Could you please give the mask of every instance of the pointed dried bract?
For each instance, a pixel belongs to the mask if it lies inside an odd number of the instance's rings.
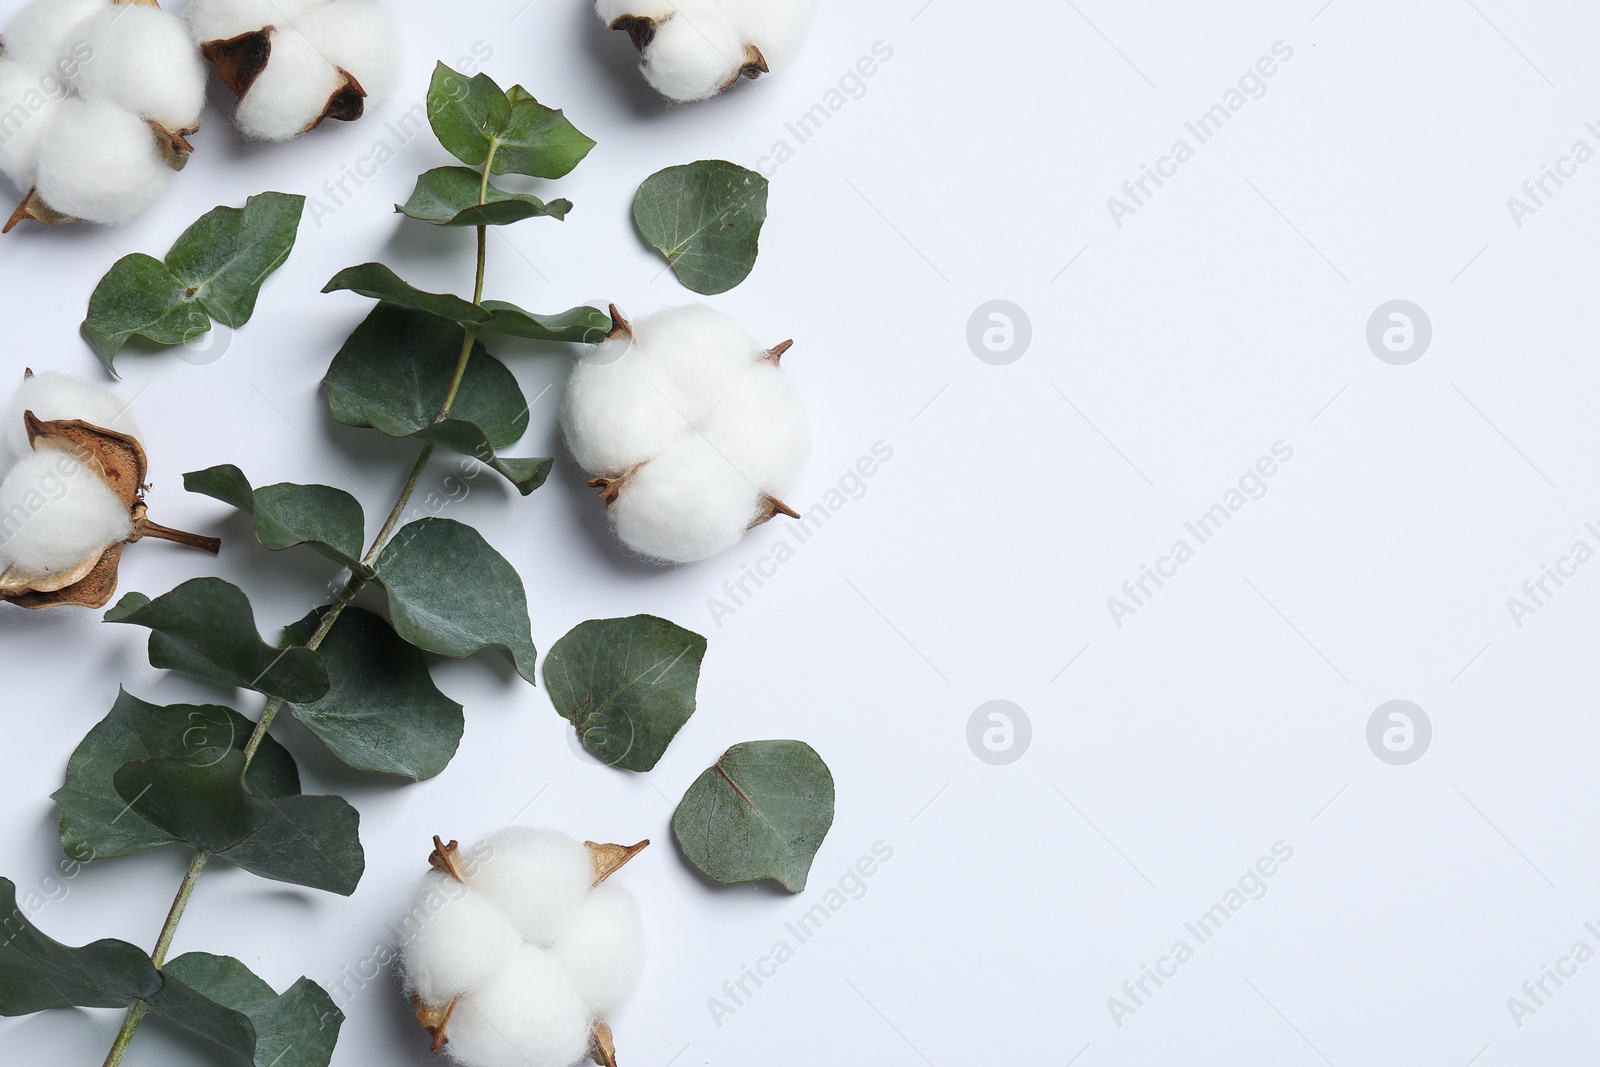
[[[238,96],[244,96],[265,68],[270,58],[272,48],[271,35],[266,29],[258,29],[227,40],[203,42],[200,47],[202,55],[216,70],[221,81]]]
[[[763,360],[774,365],[779,365],[783,355],[787,353],[795,344],[794,339],[789,339],[766,351]]]
[[[642,52],[655,38],[658,23],[655,19],[641,16],[625,15],[614,20],[610,25],[611,29],[626,32],[635,48]]]
[[[343,83],[330,99],[327,107],[322,116],[313,124],[313,128],[329,118],[338,121],[355,121],[363,116],[367,93],[353,76],[341,68],[339,72],[343,79]]]
[[[54,591],[21,592],[16,594],[0,593],[0,599],[28,609],[38,609],[60,606],[74,606],[96,609],[106,606],[114,594],[118,580],[118,570],[124,545],[116,544],[106,551],[80,580],[73,584]]]
[[[183,170],[194,150],[192,143],[186,138],[197,131],[198,127],[182,130],[172,130],[154,121],[148,121],[167,165],[174,171]]]
[[[797,519],[801,518],[800,513],[782,501],[775,497],[768,495],[763,498],[757,517],[751,523],[748,529],[753,529],[773,520],[780,514],[790,518]]]
[[[139,441],[129,435],[76,420],[41,421],[30,410],[23,415],[30,443],[35,450],[55,450],[74,455],[102,476],[122,501],[131,509],[139,503],[147,471],[146,455]]]
[[[606,340],[611,340],[624,336],[631,338],[633,334],[631,325],[613,302],[608,308],[609,313],[613,326],[606,336]]]
[[[39,195],[36,189],[31,189],[0,231],[0,233],[8,233],[24,220],[30,220],[49,225],[77,222],[81,220],[56,210],[47,205]]]
[[[647,838],[633,845],[625,846],[618,844],[601,844],[586,840],[585,845],[589,851],[594,865],[594,876],[593,885],[598,886],[624,866],[647,847],[651,842]]]
[[[446,844],[435,834],[433,840],[435,846],[428,859],[430,867],[448,874],[458,882],[466,885],[467,879],[460,861],[460,845],[455,839]]]
[[[414,996],[413,1003],[416,1018],[419,1024],[432,1037],[431,1054],[438,1055],[448,1041],[448,1028],[450,1020],[461,999],[458,995],[441,1008],[430,1007],[419,998]]]
[[[593,1046],[591,1052],[591,1060],[600,1067],[617,1067],[616,1051],[613,1032],[609,1024],[602,1021],[596,1024],[592,1038]]]

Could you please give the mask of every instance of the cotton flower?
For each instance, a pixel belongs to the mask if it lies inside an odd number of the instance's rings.
[[[390,12],[377,0],[191,0],[183,15],[193,39],[227,86],[239,96],[234,123],[247,138],[283,142],[310,130],[327,119],[351,121],[362,117],[368,97],[381,96],[392,87],[398,70],[399,38]]]
[[[604,25],[627,32],[641,56],[641,70],[648,82],[663,95],[677,102],[697,101],[713,96],[732,86],[741,77],[752,79],[788,64],[801,47],[813,13],[815,0],[596,0],[596,11]]]
[[[669,309],[629,324],[612,308],[616,327],[608,338],[579,357],[569,377],[561,421],[571,453],[602,493],[619,539],[634,552],[668,563],[687,563],[707,558],[735,545],[749,529],[780,514],[796,515],[780,498],[794,487],[810,454],[810,431],[803,400],[778,363],[790,342],[765,350],[732,318],[699,304]]]
[[[567,1067],[588,1057],[615,1065],[608,1017],[623,1007],[639,981],[644,961],[644,935],[637,905],[629,891],[605,880],[649,843],[627,847],[578,842],[555,831],[511,826],[466,849],[436,838],[430,866],[403,924],[409,935],[402,962],[419,1023],[433,1036],[433,1052],[445,1051],[461,1067]]]
[[[0,61],[0,170],[26,195],[5,230],[26,218],[47,223],[81,221],[110,225],[129,221],[159,200],[193,148],[186,138],[198,129],[205,93],[205,65],[177,17],[133,0],[33,0],[13,17],[0,35],[5,50]]]

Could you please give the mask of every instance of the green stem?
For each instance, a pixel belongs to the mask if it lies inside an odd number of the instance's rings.
[[[181,920],[211,853],[197,849],[163,926],[150,959],[158,969],[164,965]],[[435,447],[432,441],[425,442],[399,495],[362,561],[362,569],[370,568],[391,541]],[[353,573],[342,591],[321,619],[319,625],[302,647],[314,651],[319,648],[340,616],[368,581],[359,573]],[[444,401],[435,421],[446,421],[461,387],[478,333],[478,324],[470,323],[465,326],[463,346]],[[119,1067],[134,1036],[148,1011],[147,1002],[137,1000],[131,1007],[102,1067]],[[266,702],[244,749],[243,771],[249,768],[266,737],[271,724],[285,702],[276,696]],[[487,226],[477,226],[477,259],[473,304],[482,305],[487,259]],[[496,146],[492,144],[480,178],[480,205],[487,201],[488,181]]]

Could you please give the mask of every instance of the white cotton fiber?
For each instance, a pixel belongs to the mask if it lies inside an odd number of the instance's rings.
[[[458,1062],[469,1067],[570,1067],[587,1055],[592,1029],[590,1014],[564,970],[545,950],[533,945],[523,945],[507,964],[481,987],[463,998],[450,1019],[446,1051]]]
[[[272,35],[272,47],[269,62],[239,102],[235,115],[236,126],[246,138],[271,141],[288,140],[308,130],[322,118],[332,97],[343,85],[342,77],[303,34],[292,28],[277,28]]]
[[[603,24],[609,27],[620,18],[630,17],[651,19],[657,21],[663,20],[675,12],[678,6],[671,0],[596,0],[596,12]]]
[[[717,406],[700,424],[700,429],[717,449],[736,458],[739,467],[764,493],[781,496],[792,489],[810,456],[811,444],[809,420],[797,387],[777,365],[758,363],[745,369]]]
[[[43,74],[13,58],[0,59],[0,169],[20,190],[27,190],[34,184],[43,140],[66,97],[62,81],[53,75]]]
[[[641,978],[645,957],[645,935],[637,901],[625,887],[608,882],[595,887],[578,911],[567,930],[551,947],[551,954],[563,967],[591,1012],[603,1018],[622,1008],[630,998]]]
[[[658,24],[653,40],[642,53],[642,70],[649,84],[670,99],[681,102],[697,101],[715,95],[737,76],[745,60],[746,48],[728,19],[712,0],[681,0],[674,15]]]
[[[430,871],[419,888],[406,921],[412,936],[405,949],[405,970],[408,987],[426,1004],[440,1006],[481,985],[504,966],[523,941],[501,909],[445,872]]]
[[[0,538],[12,569],[25,577],[43,577],[56,574],[95,556],[132,533],[129,510],[102,478],[74,456],[64,452],[49,450],[25,455],[0,483]]]
[[[610,511],[618,537],[632,550],[669,563],[692,563],[726,550],[739,541],[759,512],[761,492],[733,461],[699,433],[689,433],[629,477]]]
[[[328,0],[189,0],[182,15],[194,41],[201,43],[229,40],[269,26],[292,26],[306,13],[325,4]]]
[[[624,334],[606,341],[581,356],[574,365],[563,401],[561,420],[571,453],[583,469],[598,475],[617,476],[658,453],[690,428],[688,399],[647,347],[634,343]]]
[[[61,54],[69,50],[75,36],[74,31],[85,19],[112,6],[111,0],[33,0],[15,14],[0,33],[6,56],[42,70],[51,67]]]
[[[704,305],[696,304],[662,310],[633,324],[637,344],[647,350],[649,357],[677,386],[686,401],[685,411],[693,421],[701,420],[740,378],[741,373],[756,363],[764,351],[737,319]]]
[[[394,20],[386,5],[376,0],[335,0],[301,18],[296,25],[328,62],[350,74],[370,97],[381,97],[393,89],[400,60],[400,44]]]
[[[30,411],[42,421],[77,420],[132,436],[143,443],[137,423],[126,401],[113,392],[95,384],[67,375],[54,372],[43,372],[23,380],[14,393],[5,417],[5,440],[14,455],[23,456],[32,451],[23,418],[25,412]]]
[[[814,0],[717,0],[743,41],[758,48],[771,68],[786,65],[795,56],[803,43],[814,13]]]
[[[503,911],[526,941],[548,946],[562,933],[588,892],[594,877],[593,861],[587,848],[581,843],[552,830],[513,826],[493,834],[483,842],[488,852],[470,878],[471,886]]]
[[[181,21],[160,9],[141,6],[124,6],[92,16],[80,29],[94,56],[82,65],[74,83],[79,95],[86,99],[107,101],[176,132],[197,127],[205,101],[206,67]]]
[[[38,192],[48,206],[69,216],[95,223],[115,224],[127,221],[151,207],[165,192],[173,174],[156,143],[155,134],[143,119],[109,103],[72,99],[65,102],[42,147],[36,182]]]

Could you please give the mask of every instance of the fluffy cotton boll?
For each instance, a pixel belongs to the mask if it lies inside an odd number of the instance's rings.
[[[758,515],[761,494],[753,482],[705,437],[693,432],[680,439],[626,480],[610,512],[619,539],[635,552],[670,563],[691,563],[716,555],[737,543]]]
[[[620,335],[598,345],[575,361],[563,401],[562,424],[572,456],[585,471],[615,477],[653,456],[690,429],[688,414],[692,405],[655,357],[653,351]]]
[[[26,190],[34,184],[43,141],[67,95],[64,82],[53,74],[44,74],[14,58],[0,59],[0,126],[0,169],[19,189]]]
[[[187,25],[193,40],[199,43],[231,39],[266,27],[292,25],[305,14],[324,5],[328,0],[189,0],[181,16]]]
[[[142,118],[110,103],[73,99],[65,102],[42,147],[36,181],[38,193],[49,207],[72,217],[106,225],[126,222],[151,207],[165,193],[173,174],[157,145],[154,132]]]
[[[44,371],[24,380],[17,389],[6,413],[5,440],[14,455],[25,456],[33,451],[24,422],[24,413],[30,411],[42,421],[80,420],[99,427],[123,433],[143,442],[138,426],[126,401],[108,389],[68,375]]]
[[[522,945],[503,968],[478,989],[462,998],[450,1019],[446,1050],[454,1060],[468,1067],[570,1067],[587,1056],[592,1030],[591,1015],[562,967],[548,952],[534,945]]]
[[[455,997],[476,988],[496,974],[522,943],[521,937],[503,912],[482,895],[474,892],[446,872],[432,871],[423,879],[404,924],[412,936],[406,946],[404,963],[408,987],[427,1005],[444,1005]]]
[[[596,887],[585,901],[566,931],[551,948],[551,953],[563,967],[591,1012],[604,1018],[621,1009],[631,997],[641,977],[645,956],[645,936],[637,902],[632,894],[621,886],[608,882]]]
[[[809,28],[814,12],[814,0],[717,0],[743,41],[759,48],[769,66],[775,68],[786,65],[797,54]]]
[[[471,886],[503,911],[525,940],[548,946],[562,933],[588,892],[594,877],[594,864],[588,849],[581,843],[552,830],[513,826],[495,833],[483,842],[487,854],[470,878]]]
[[[59,55],[68,50],[79,24],[91,16],[112,6],[111,0],[32,0],[6,23],[2,35],[6,56],[43,69],[54,63]]]
[[[95,556],[131,535],[131,521],[128,508],[100,476],[75,457],[64,452],[49,450],[25,455],[0,484],[0,514],[7,518],[0,536],[13,570],[27,577],[41,577],[56,574]]]
[[[322,118],[332,97],[345,83],[337,70],[302,33],[292,28],[274,29],[269,62],[239,102],[235,115],[236,126],[245,137],[258,140],[284,141],[304,133]]]
[[[648,350],[649,356],[679,387],[687,401],[686,413],[697,420],[707,414],[750,366],[764,353],[754,339],[736,319],[704,305],[694,304],[661,311],[634,324],[636,343]]]
[[[296,26],[325,58],[328,62],[350,74],[370,97],[382,97],[393,87],[399,64],[401,48],[394,20],[388,8],[378,0],[334,0],[299,19]]]
[[[780,368],[767,362],[750,366],[701,425],[702,432],[720,450],[732,458],[744,474],[764,492],[781,497],[793,487],[810,456],[811,442],[809,419],[798,389]]]
[[[659,92],[675,101],[687,102],[705,99],[718,93],[737,76],[745,61],[745,45],[731,23],[712,0],[682,0],[675,13],[657,26],[654,38],[644,50],[642,70],[647,81]]]
[[[205,100],[206,66],[181,21],[159,9],[141,6],[124,6],[92,16],[80,30],[93,56],[80,66],[74,85],[82,98],[109,102],[174,131],[197,127]]]

